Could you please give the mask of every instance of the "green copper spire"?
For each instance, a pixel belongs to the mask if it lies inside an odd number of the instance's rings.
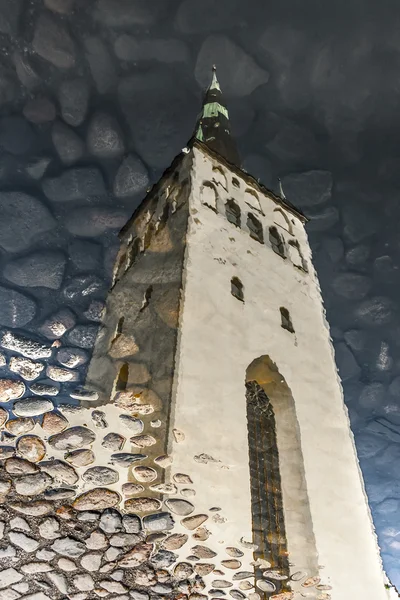
[[[199,118],[196,130],[195,138],[204,143],[228,161],[236,166],[240,166],[240,160],[235,142],[232,138],[228,111],[226,107],[216,73],[216,67],[213,65],[213,74],[211,83],[205,95],[202,112]]]

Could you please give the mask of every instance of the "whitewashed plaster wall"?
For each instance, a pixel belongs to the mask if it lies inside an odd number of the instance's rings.
[[[220,505],[227,520],[207,542],[217,551],[223,545],[236,545],[242,537],[251,541],[251,507],[244,377],[248,366],[256,357],[267,355],[274,361],[293,394],[299,426],[310,510],[321,579],[332,588],[332,600],[382,600],[387,597],[380,557],[367,503],[335,363],[318,284],[303,224],[297,216],[287,212],[308,267],[308,273],[297,269],[289,259],[285,260],[273,252],[268,242],[268,227],[274,224],[275,202],[265,196],[261,198],[262,214],[250,209],[244,200],[243,190],[248,187],[242,179],[239,189],[232,185],[232,174],[224,167],[227,184],[213,168],[217,163],[196,145],[193,150],[192,190],[190,200],[190,215],[175,385],[176,394],[171,427],[184,432],[186,438],[178,443],[171,436],[175,470],[190,473],[196,483],[196,510]],[[263,224],[266,242],[262,245],[249,237],[244,215],[251,211]],[[217,213],[201,203],[200,190],[204,182],[214,180],[218,191]],[[242,228],[238,229],[225,218],[224,201],[233,197],[242,209]],[[240,302],[231,295],[230,283],[233,276],[239,277],[244,286],[245,303]],[[282,305],[289,310],[295,331],[294,335],[282,328],[279,309]],[[192,459],[204,452],[217,462],[199,463]],[[249,552],[242,560],[243,569],[252,558]],[[289,234],[278,227],[288,243]],[[312,597],[316,591],[302,592]]]

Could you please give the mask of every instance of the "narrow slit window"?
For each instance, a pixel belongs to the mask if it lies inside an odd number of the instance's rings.
[[[124,322],[124,317],[121,317],[118,321],[116,331],[116,335],[118,335],[122,334]]]
[[[272,248],[274,252],[283,258],[286,258],[285,251],[284,243],[282,238],[278,232],[277,228],[273,226],[269,228],[269,240]]]
[[[152,241],[155,230],[155,227],[153,223],[150,223],[148,226],[147,230],[144,237],[144,247],[146,251],[148,247],[149,247]]]
[[[250,236],[257,241],[263,245],[264,239],[263,230],[261,222],[255,217],[250,213],[248,213],[247,224],[250,232]]]
[[[244,287],[242,283],[239,278],[235,277],[234,276],[231,280],[231,293],[234,297],[243,302],[244,302]]]
[[[157,223],[157,232],[160,232],[165,226],[168,220],[170,214],[170,210],[171,206],[169,202],[167,202],[164,207],[161,215]]]
[[[235,226],[240,228],[241,222],[241,212],[240,208],[236,203],[235,201],[231,199],[226,202],[225,207],[226,216],[229,222],[234,224]]]
[[[142,312],[149,304],[153,290],[153,286],[151,284],[146,290],[144,296],[141,308],[140,307],[140,312]]]
[[[129,267],[133,265],[137,258],[140,252],[140,240],[141,239],[137,238],[132,242],[132,244],[129,250]]]
[[[122,391],[126,390],[128,382],[129,374],[129,365],[125,362],[121,367],[119,371],[117,380],[116,385],[116,391]]]
[[[282,307],[280,308],[281,320],[281,327],[285,329],[291,333],[294,333],[294,330],[291,318],[288,309]]]

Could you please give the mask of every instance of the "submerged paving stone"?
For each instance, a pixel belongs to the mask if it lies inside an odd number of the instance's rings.
[[[48,199],[54,202],[70,202],[80,200],[84,200],[90,196],[106,196],[107,193],[102,175],[99,169],[95,167],[78,167],[66,170],[60,177],[49,178],[45,179],[42,184],[43,190]]]
[[[137,544],[134,548],[125,554],[123,556],[118,562],[118,566],[122,568],[127,569],[134,568],[139,566],[149,559],[150,556],[153,549],[153,544],[143,543]]]
[[[284,177],[282,181],[284,191],[288,198],[296,198],[296,203],[300,208],[318,205],[330,201],[333,183],[332,174],[328,171],[314,170],[305,172],[291,174]]]
[[[96,112],[93,116],[89,124],[87,136],[87,144],[89,152],[95,156],[101,158],[113,158],[121,156],[124,152],[125,147],[124,144],[123,135],[118,123],[114,117],[109,114],[102,112]]]
[[[58,362],[62,365],[71,369],[79,366],[86,363],[88,359],[87,353],[83,350],[78,348],[72,348],[64,347],[59,350],[56,357]]]
[[[8,418],[8,412],[6,409],[0,408],[0,427],[2,427],[6,422]]]
[[[26,535],[26,534],[13,531],[9,533],[9,538],[11,543],[24,550],[27,552],[33,552],[39,547],[40,543],[32,537]],[[29,476],[32,477],[34,476]]]
[[[47,377],[57,382],[62,382],[77,381],[79,377],[77,373],[64,368],[49,365],[46,369],[46,373]]]
[[[39,327],[39,331],[46,337],[50,339],[56,339],[61,337],[70,329],[75,325],[76,321],[75,315],[68,309],[62,308],[47,318]]]
[[[193,512],[195,508],[191,502],[177,498],[172,498],[165,501],[166,507],[173,513],[177,515],[184,516],[188,516]]]
[[[55,386],[45,383],[39,382],[35,382],[29,386],[30,391],[35,394],[41,396],[55,396],[59,393],[59,389]]]
[[[133,463],[146,459],[147,455],[142,454],[126,453],[116,453],[111,456],[110,462],[115,465],[119,467],[125,468],[129,468]]]
[[[123,198],[139,194],[144,194],[150,184],[148,172],[145,166],[139,158],[131,154],[124,159],[115,177],[113,190],[116,197]]]
[[[142,420],[134,417],[132,417],[128,415],[123,414],[118,416],[123,425],[127,428],[132,432],[136,434],[140,434],[143,432],[144,428],[144,424]]]
[[[150,467],[142,466],[137,466],[133,468],[132,472],[135,478],[140,482],[146,482],[146,483],[154,481],[157,477],[157,471],[154,469]]]
[[[196,529],[201,525],[208,519],[208,515],[202,514],[198,514],[200,515],[195,515],[184,518],[181,522],[183,526],[187,529],[192,530]]]
[[[47,514],[53,510],[53,504],[42,500],[37,501],[21,502],[13,502],[9,504],[10,508],[15,511],[29,516],[39,517]]]
[[[0,379],[0,402],[8,402],[12,400],[20,398],[25,392],[25,384],[21,381],[9,379]]]
[[[6,472],[15,475],[22,475],[35,473],[39,471],[38,466],[25,459],[17,457],[11,457],[6,460],[4,465]]]
[[[115,452],[122,449],[125,443],[126,439],[125,437],[119,434],[115,433],[109,433],[103,438],[102,443],[103,447]]]
[[[124,506],[125,510],[129,512],[152,512],[161,509],[161,501],[155,498],[140,497],[138,498],[131,498],[125,501]]]
[[[89,36],[84,39],[84,44],[86,51],[86,58],[89,64],[90,70],[98,92],[100,94],[105,94],[114,88],[117,82],[116,69],[106,45],[101,39],[93,36]]]
[[[56,116],[56,110],[54,104],[47,98],[42,96],[38,96],[38,97],[28,100],[25,105],[23,109],[23,113],[26,119],[31,122],[37,124],[41,124],[50,122],[54,120]]]
[[[26,460],[31,462],[36,463],[42,460],[46,453],[46,447],[43,441],[38,436],[32,435],[26,435],[18,439],[16,445],[16,449],[19,455]]]
[[[57,412],[48,412],[43,415],[43,419],[41,425],[42,429],[49,434],[53,434],[60,433],[68,427],[69,423],[67,419],[61,414]]]
[[[75,235],[85,237],[97,237],[107,232],[114,230],[120,230],[126,222],[129,215],[125,210],[106,206],[97,206],[95,207],[88,207],[78,208],[68,213],[65,222],[65,226],[69,232]]]
[[[65,456],[65,460],[76,467],[82,467],[91,464],[95,461],[95,456],[92,450],[84,449],[79,449],[71,452],[68,452]]]
[[[34,419],[26,418],[18,418],[7,422],[6,427],[7,431],[13,435],[18,436],[27,433],[33,429],[35,425]]]
[[[90,92],[88,82],[82,78],[76,78],[74,79],[66,80],[61,83],[58,94],[62,117],[65,122],[70,125],[76,127],[84,121],[87,112]]]
[[[0,192],[0,209],[2,216],[0,224],[0,246],[6,250],[12,252],[22,251],[28,248],[33,240],[37,236],[54,228],[56,223],[47,208],[37,199],[31,196],[21,192]]]
[[[52,132],[52,140],[57,153],[62,163],[68,166],[72,165],[81,159],[84,154],[85,148],[84,143],[74,130],[73,130],[63,123],[57,122],[53,125]]]
[[[103,488],[97,488],[81,494],[74,502],[73,505],[76,510],[102,510],[106,508],[112,507],[118,504],[120,500],[120,496],[117,492]]]
[[[58,450],[72,450],[88,445],[92,444],[96,437],[95,433],[86,427],[78,426],[71,427],[58,434],[51,436],[48,441],[51,446]]]
[[[44,398],[25,398],[21,400],[16,401],[13,406],[13,413],[21,417],[32,417],[41,415],[45,413],[53,410],[54,406],[52,401],[48,399]]]
[[[13,568],[7,568],[9,569],[5,569],[1,572],[0,587],[2,589],[3,589],[22,580],[23,576],[17,571]]]
[[[81,556],[86,550],[86,546],[79,541],[71,537],[64,537],[55,540],[51,547],[57,554],[68,557],[73,558],[77,558]]]
[[[118,472],[113,469],[106,467],[98,466],[96,467],[92,467],[86,471],[82,476],[83,480],[88,483],[99,486],[108,485],[115,483],[119,480]]]
[[[36,473],[34,474],[26,475],[18,478],[14,483],[16,492],[21,495],[28,496],[32,496],[40,494],[44,492],[53,482],[52,477],[45,473]]]
[[[62,69],[67,69],[72,68],[75,64],[76,57],[75,50],[75,45],[64,23],[55,19],[48,14],[43,13],[39,18],[36,24],[32,46],[35,52],[45,60]]]
[[[39,377],[44,368],[44,364],[37,362],[31,360],[23,357],[11,357],[9,364],[9,369],[13,372],[19,374],[22,378],[26,380],[31,381]]]
[[[57,459],[55,459],[48,461],[42,461],[39,465],[42,471],[49,474],[56,481],[58,480],[68,485],[74,485],[78,481],[79,477],[74,468],[65,462]]]
[[[36,304],[34,300],[23,294],[14,290],[0,286],[0,325],[11,327],[22,327],[30,322],[34,318],[36,311]]]

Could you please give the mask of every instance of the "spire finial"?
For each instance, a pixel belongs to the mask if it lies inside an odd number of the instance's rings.
[[[218,153],[232,164],[239,165],[240,161],[235,143],[232,138],[231,134],[228,111],[226,107],[216,73],[216,65],[212,64],[212,80],[208,89],[205,95],[202,112],[199,118],[195,135],[196,139],[202,142]]]

